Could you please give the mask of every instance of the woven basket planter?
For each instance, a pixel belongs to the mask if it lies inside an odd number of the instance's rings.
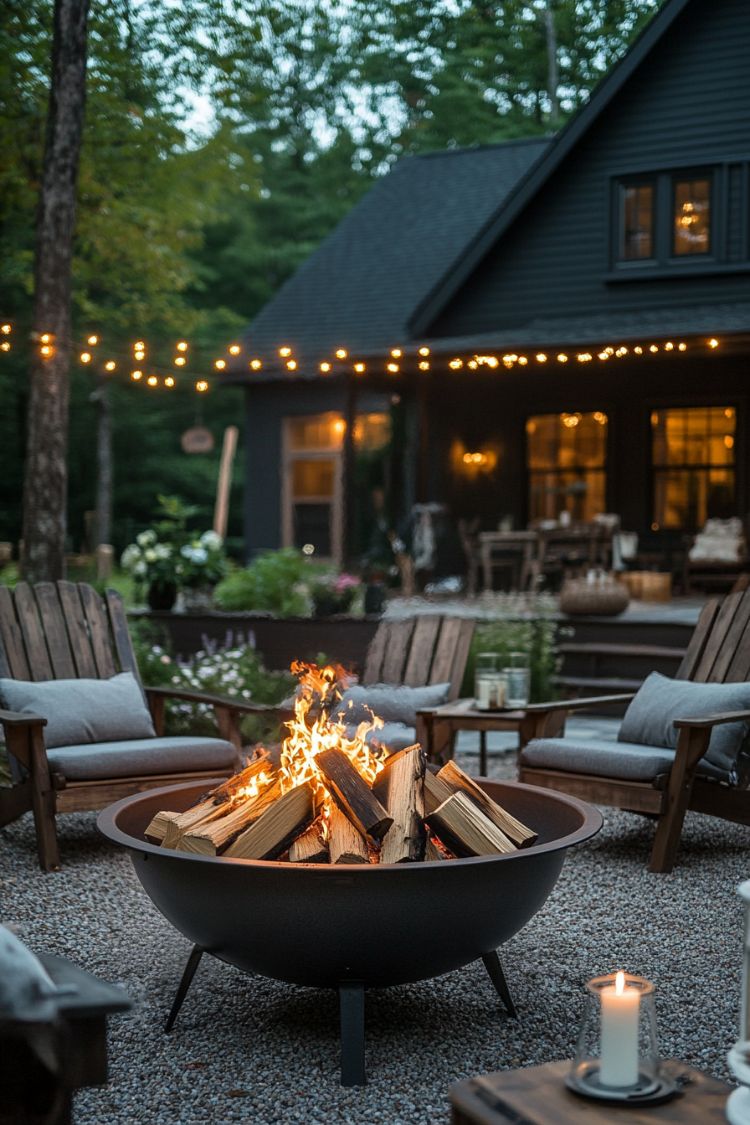
[[[560,596],[560,612],[570,615],[589,615],[612,616],[622,613],[629,603],[630,597],[627,587],[615,580],[593,583],[583,578],[581,579],[569,579],[564,582]]]

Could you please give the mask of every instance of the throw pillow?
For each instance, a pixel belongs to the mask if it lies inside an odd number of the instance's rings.
[[[388,684],[354,685],[346,691],[334,713],[338,717],[343,716],[348,724],[355,724],[370,720],[372,713],[389,722],[400,723],[413,728],[416,724],[416,714],[418,710],[436,707],[448,701],[450,682],[421,687],[397,686]]]
[[[657,673],[650,673],[628,707],[618,735],[619,741],[676,749],[679,733],[673,721],[679,718],[707,717],[717,713],[744,710],[750,710],[750,683],[700,683],[684,680],[674,680]],[[750,729],[746,721],[738,721],[713,728],[705,759],[732,778],[736,776],[736,763]]]
[[[45,743],[48,748],[103,742],[155,737],[154,725],[139,686],[132,673],[124,672],[106,680],[75,679],[32,682],[0,678],[0,698],[4,707],[13,711],[38,715],[48,720],[44,730]]]

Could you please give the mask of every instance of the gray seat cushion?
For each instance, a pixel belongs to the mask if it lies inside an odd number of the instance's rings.
[[[568,737],[531,740],[520,754],[521,766],[587,774],[628,781],[647,782],[669,772],[674,761],[674,751],[668,748],[599,739],[576,739]],[[699,764],[697,773],[717,780],[729,781],[728,772],[719,769],[704,758]]]
[[[209,737],[204,738],[180,736],[104,742],[95,744],[74,745],[47,750],[50,768],[72,781],[86,781],[187,772],[215,770],[219,772],[237,766],[237,754],[234,746],[227,741]]]
[[[750,683],[703,683],[671,679],[658,673],[650,673],[629,706],[623,719],[618,738],[622,742],[672,748],[676,748],[680,731],[674,726],[674,719],[704,717],[723,712],[750,710]],[[741,721],[718,726],[712,732],[705,758],[726,776],[735,776],[737,761],[748,735],[748,722]]]
[[[34,682],[2,678],[0,682],[0,698],[4,706],[13,711],[37,715],[47,719],[44,735],[46,747],[73,746],[86,743],[96,743],[127,739],[147,739],[156,736],[152,720],[139,685],[131,672],[124,672],[107,679],[64,679]]]
[[[393,722],[385,722],[382,728],[372,731],[365,737],[369,745],[375,742],[385,746],[392,754],[413,745],[416,741],[416,735],[415,728],[401,723]],[[346,725],[347,737],[353,737],[357,729],[356,725]]]

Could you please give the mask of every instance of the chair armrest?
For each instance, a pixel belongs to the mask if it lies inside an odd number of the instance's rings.
[[[683,719],[675,719],[673,725],[679,729],[695,729],[710,728],[720,725],[734,722],[750,720],[750,710],[720,713],[711,716],[699,717],[694,717]]]
[[[606,705],[631,701],[634,697],[635,692],[616,694],[545,702],[530,704],[523,708],[526,714],[541,714],[558,710],[574,711],[597,705]]]
[[[4,726],[17,727],[28,726],[38,724],[43,726],[47,725],[47,719],[43,717],[24,712],[16,712],[0,709],[0,721]]]
[[[292,715],[291,709],[276,705],[255,703],[193,690],[168,687],[145,687],[146,696],[164,699],[174,699],[220,707],[241,713],[282,714]]]

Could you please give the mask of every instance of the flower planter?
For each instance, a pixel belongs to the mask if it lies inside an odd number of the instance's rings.
[[[176,583],[163,581],[153,581],[149,586],[147,593],[147,602],[151,610],[156,611],[171,611],[176,601],[178,592]]]

